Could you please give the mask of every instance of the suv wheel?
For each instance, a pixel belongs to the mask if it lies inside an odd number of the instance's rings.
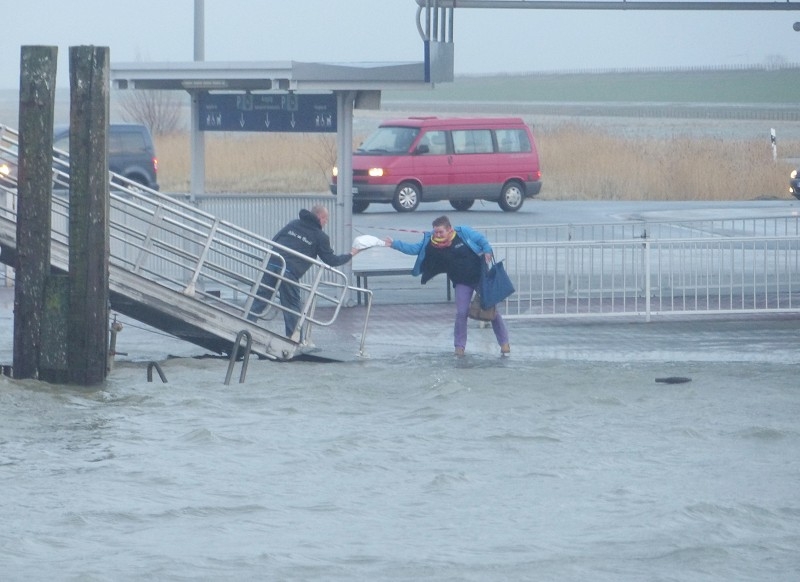
[[[524,199],[524,192],[521,185],[518,182],[512,181],[504,185],[498,203],[502,210],[508,212],[516,212],[522,207]]]
[[[412,212],[418,207],[421,197],[420,189],[417,185],[411,182],[403,182],[396,189],[392,204],[396,211],[401,212]]]

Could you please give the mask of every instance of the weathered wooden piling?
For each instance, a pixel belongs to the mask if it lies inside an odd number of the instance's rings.
[[[109,193],[107,149],[109,114],[109,52],[107,47],[70,47],[70,159],[69,274],[51,273],[52,146],[57,48],[22,47],[21,55],[17,237],[13,372],[15,378],[37,378],[50,382],[92,385],[104,382],[107,373],[109,297]]]
[[[37,46],[22,46],[21,51],[20,72],[18,196],[16,241],[17,245],[17,261],[15,278],[14,319],[14,346],[13,373],[15,378],[39,378],[39,358],[41,351],[41,340],[45,285],[50,272],[51,208],[52,183],[51,168],[57,56],[57,47]]]
[[[109,47],[79,46],[70,48],[70,186],[69,255],[70,305],[68,321],[68,344],[67,355],[70,383],[91,385],[103,382],[107,374],[109,302],[109,190],[107,148],[109,115]]]

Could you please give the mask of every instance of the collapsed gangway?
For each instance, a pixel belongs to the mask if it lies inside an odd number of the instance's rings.
[[[156,191],[152,190],[110,172],[110,221],[109,293],[110,309],[216,353],[230,354],[243,336],[251,338],[250,352],[265,358],[286,361],[308,352],[315,326],[332,326],[343,307],[357,291],[368,298],[359,345],[353,345],[353,355],[363,354],[372,295],[368,290],[351,287],[345,273],[299,254],[311,267],[300,282],[305,298],[297,329],[291,337],[284,336],[283,307],[277,299],[281,285],[295,284],[280,273],[266,310],[252,315],[251,306],[261,286],[261,277],[270,259],[285,264],[281,254],[296,254],[272,241]],[[6,202],[0,209],[0,261],[12,267],[16,261],[16,166],[18,147],[18,132],[0,125],[0,159],[12,170],[0,177],[0,193],[5,194]],[[51,247],[52,269],[63,272],[68,271],[69,179],[69,154],[54,148]]]

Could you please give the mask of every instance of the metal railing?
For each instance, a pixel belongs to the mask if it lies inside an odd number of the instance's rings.
[[[747,216],[731,218],[680,220],[631,220],[624,222],[607,223],[498,226],[481,227],[481,230],[493,244],[499,243],[565,242],[570,241],[606,241],[648,239],[681,239],[711,237],[750,236],[800,236],[800,215],[796,214],[777,216]]]
[[[281,285],[298,285],[280,272],[275,288],[262,288],[261,278],[270,259],[285,266],[284,256],[300,256],[309,263],[310,268],[299,284],[307,297],[302,312],[293,312],[300,320],[299,327],[308,328],[309,324],[328,326],[335,321],[346,299],[349,288],[346,274],[277,244],[196,209],[152,192],[139,192],[132,183],[132,188],[111,194],[111,259],[116,265],[188,295],[212,302],[228,312],[246,319],[250,315],[253,302],[259,290],[272,296],[266,300],[270,313],[290,311],[276,300],[275,293]]]
[[[629,221],[622,223],[503,226],[482,227],[500,259],[504,259],[517,291],[502,307],[505,315],[512,318],[634,315],[648,319],[653,315],[776,312],[800,310],[800,215],[781,215],[698,220]],[[268,260],[282,250],[270,241],[194,207],[131,183],[128,188],[112,191],[112,262],[180,291],[216,303],[230,313],[246,318]],[[313,267],[301,283],[309,298],[301,315],[310,323],[328,325],[334,320],[349,288],[345,275],[314,260]],[[66,236],[66,201],[58,195],[54,204],[54,230]],[[324,318],[314,314],[320,305],[332,306]],[[278,302],[269,301],[272,313],[284,309]],[[280,277],[279,285],[288,283]]]
[[[371,296],[368,290],[350,287],[344,273],[319,261],[300,254],[188,204],[147,188],[122,176],[110,173],[110,264],[211,305],[231,316],[248,319],[255,296],[261,291],[272,296],[268,299],[261,297],[268,305],[265,313],[253,314],[262,326],[271,327],[270,315],[289,310],[277,300],[275,293],[281,285],[298,285],[282,273],[277,273],[278,283],[272,288],[263,287],[260,281],[270,259],[285,265],[283,257],[293,255],[307,262],[310,268],[298,284],[307,297],[301,312],[292,312],[300,319],[295,334],[298,338],[302,328],[308,338],[311,325],[329,326],[335,321],[350,292],[360,292]],[[54,148],[53,167],[52,238],[63,243],[68,243],[69,207],[69,154]],[[0,158],[16,163],[18,136],[14,130],[0,125]],[[16,220],[16,183],[15,174],[0,182],[0,186],[10,199],[3,210],[4,216]],[[283,321],[274,327],[283,336]]]
[[[799,236],[767,236],[755,235],[743,236],[594,241],[566,241],[493,244],[496,256],[503,259],[517,290],[502,306],[504,316],[511,318],[594,316],[643,316],[648,322],[653,315],[777,312],[800,311],[800,240]]]

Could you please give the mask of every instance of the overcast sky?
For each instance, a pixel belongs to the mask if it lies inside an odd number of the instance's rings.
[[[778,59],[800,63],[800,32],[793,31],[792,24],[800,19],[800,12],[597,11],[457,8],[455,12],[455,74],[674,66],[759,64]],[[423,45],[416,28],[416,0],[205,0],[205,57],[207,61],[272,61],[287,60],[337,62],[372,61],[422,61]],[[78,45],[109,46],[112,62],[146,61],[153,62],[193,60],[194,0],[3,0],[1,44],[5,58],[0,61],[0,88],[17,88],[19,83],[19,52],[22,45],[57,45],[59,50],[59,87],[68,87],[68,47]]]

